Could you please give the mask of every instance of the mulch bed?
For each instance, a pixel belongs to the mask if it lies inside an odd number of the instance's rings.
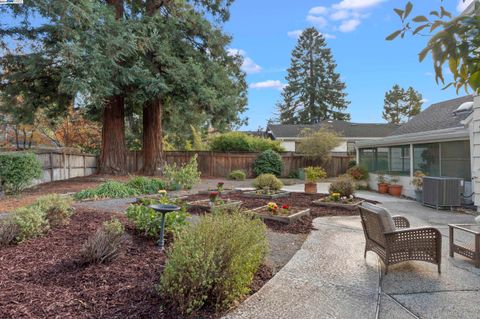
[[[154,240],[137,236],[124,215],[80,210],[74,214],[68,226],[51,230],[46,236],[40,237],[21,244],[0,249],[0,319],[11,318],[175,318],[174,314],[160,310],[162,302],[155,289],[159,281],[166,257],[156,248]],[[99,228],[103,222],[115,216],[127,225],[128,238],[125,254],[108,264],[93,265],[87,266],[82,263],[79,252],[83,242]],[[252,284],[252,294],[260,288],[273,276],[270,267],[262,266],[257,273]],[[206,313],[202,318],[217,318],[216,314]]]
[[[311,208],[310,216],[306,216],[301,218],[295,222],[290,224],[285,224],[273,221],[264,221],[267,226],[272,230],[278,232],[284,232],[296,234],[307,234],[314,229],[312,222],[316,217],[337,216],[353,216],[358,215],[357,210],[353,211],[341,208],[336,208],[320,207],[312,204],[312,201],[323,198],[327,195],[319,194],[291,193],[290,196],[273,200],[257,198],[251,198],[245,197],[238,193],[231,193],[222,195],[222,198],[241,200],[243,203],[242,207],[247,208],[254,208],[265,205],[272,201],[278,204],[285,204],[289,206]],[[188,201],[209,198],[205,195],[193,195],[188,197]],[[193,214],[200,214],[205,213],[199,209],[188,211]]]

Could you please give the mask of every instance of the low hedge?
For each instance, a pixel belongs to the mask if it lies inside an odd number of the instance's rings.
[[[0,184],[2,189],[8,194],[17,194],[32,184],[32,180],[42,177],[42,168],[41,164],[33,153],[15,152],[9,153],[0,153]]]

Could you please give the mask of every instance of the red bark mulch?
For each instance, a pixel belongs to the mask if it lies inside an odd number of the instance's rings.
[[[153,240],[137,236],[124,215],[90,211],[76,211],[68,226],[51,230],[47,235],[15,246],[0,248],[0,319],[15,318],[177,318],[174,314],[160,310],[162,302],[155,289],[159,281],[166,257],[157,248]],[[127,225],[128,238],[124,254],[110,263],[89,266],[82,263],[79,252],[83,242],[99,228],[103,222],[115,216]],[[251,288],[253,293],[262,287],[273,275],[271,269],[263,265],[256,274]],[[202,318],[217,318],[220,314],[206,313]]]

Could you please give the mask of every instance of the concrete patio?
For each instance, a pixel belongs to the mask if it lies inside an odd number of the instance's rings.
[[[474,216],[446,211],[438,211],[424,207],[413,201],[395,198],[370,192],[359,192],[357,196],[379,201],[395,215],[402,215],[408,217],[413,227],[430,225],[439,229],[443,234],[442,251],[442,274],[438,274],[435,265],[419,262],[407,262],[390,267],[388,275],[384,275],[383,266],[375,254],[369,251],[366,259],[363,258],[364,238],[359,217],[338,217],[318,218],[313,222],[317,229],[311,233],[300,250],[281,271],[258,292],[225,317],[229,319],[252,318],[428,318],[480,318],[480,269],[475,268],[472,261],[457,255],[453,258],[448,257],[448,223],[474,223]]]

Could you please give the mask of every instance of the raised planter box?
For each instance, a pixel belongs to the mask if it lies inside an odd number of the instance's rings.
[[[241,201],[239,201],[227,199],[223,199],[222,202],[215,203],[211,203],[209,199],[203,199],[205,200],[200,200],[189,202],[187,203],[188,207],[189,208],[198,208],[203,209],[207,211],[211,211],[212,208],[215,208],[234,209],[241,206],[244,203]]]
[[[266,205],[247,211],[250,213],[252,213],[263,220],[271,220],[276,221],[287,224],[294,222],[300,218],[304,216],[310,216],[310,209],[306,208],[290,207],[289,211],[290,215],[275,215],[271,214],[268,210],[268,206]]]
[[[349,210],[353,210],[357,209],[358,205],[362,204],[365,201],[363,200],[356,199],[353,203],[346,203],[330,201],[326,202],[321,199],[311,202],[315,205],[325,207],[337,208],[341,208]]]
[[[242,196],[254,198],[270,199],[274,199],[286,197],[290,196],[290,192],[286,191],[282,191],[282,190],[275,193],[270,194],[266,194],[260,193],[259,192],[255,190],[256,191],[247,191],[242,193]]]
[[[218,191],[215,187],[215,189],[202,190],[198,191],[198,193],[196,194],[203,195],[208,195],[212,192],[218,192]],[[224,195],[227,194],[234,192],[236,192],[236,190],[228,188],[229,189],[225,189],[225,187],[220,193]]]

